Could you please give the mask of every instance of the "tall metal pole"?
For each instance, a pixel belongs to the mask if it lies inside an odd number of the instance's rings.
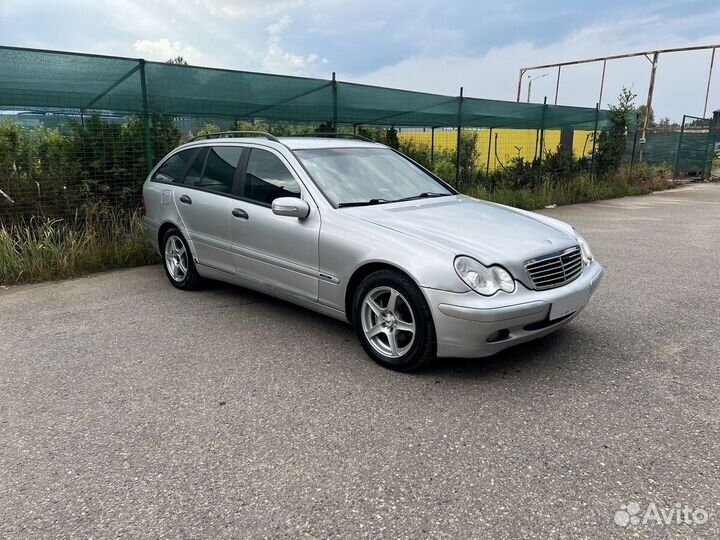
[[[602,100],[604,87],[604,83],[606,70],[607,60],[603,60],[603,66],[601,80],[600,90],[598,104],[599,102],[602,106]]]
[[[519,71],[518,85],[517,90],[517,95],[516,102],[520,102],[521,91],[522,81],[523,75],[524,77],[525,70],[521,69]]]
[[[332,84],[333,106],[333,128],[334,132],[337,132],[338,112],[338,104],[337,87],[336,74],[334,71],[332,74]]]
[[[531,77],[528,81],[527,98],[527,103],[530,103],[531,92],[531,88],[533,79]]]
[[[557,70],[556,87],[555,91],[554,104],[557,105],[559,89],[560,81],[561,70],[561,66],[558,66]]]
[[[639,161],[643,161],[644,145],[646,141],[646,134],[651,114],[652,102],[657,68],[658,64],[659,52],[655,51],[653,55],[650,81],[646,106],[646,114],[643,123]]]
[[[710,90],[711,84],[712,75],[716,49],[714,47],[712,50],[709,72],[707,86],[705,99],[703,113],[702,117],[705,118],[707,114],[707,108]]]
[[[145,60],[140,58],[140,76],[142,99],[143,114],[145,138],[147,173],[151,171],[153,164],[153,154],[150,125],[150,118],[148,106],[147,89],[145,69]]]
[[[456,186],[460,186],[460,161],[461,141],[462,119],[463,90],[461,86],[458,102],[458,115],[457,136],[456,159]]]

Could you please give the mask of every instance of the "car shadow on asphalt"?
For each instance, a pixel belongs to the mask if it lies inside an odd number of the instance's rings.
[[[499,376],[503,378],[511,377],[523,373],[569,369],[574,358],[566,353],[570,350],[579,350],[578,343],[584,340],[584,333],[577,328],[567,327],[559,330],[554,333],[536,340],[511,347],[489,357],[473,358],[443,358],[437,359],[425,370],[417,374],[435,377],[441,376],[447,378],[488,377]]]
[[[473,358],[437,358],[422,370],[410,374],[416,377],[429,377],[451,379],[494,377],[507,378],[529,373],[556,371],[566,371],[572,368],[577,352],[583,350],[591,339],[578,321],[553,333],[538,339],[511,347],[489,357]],[[336,333],[339,346],[355,340],[354,332],[349,324],[315,312],[281,299],[238,286],[215,281],[208,281],[202,289],[207,293],[221,295],[226,298],[231,295],[244,303],[261,303],[278,310],[279,316],[301,317],[308,322],[316,323],[326,330],[330,324]],[[354,341],[353,345],[365,356],[358,342]]]

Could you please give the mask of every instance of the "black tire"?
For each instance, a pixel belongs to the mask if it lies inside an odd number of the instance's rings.
[[[381,365],[392,370],[407,372],[417,370],[425,366],[436,356],[436,335],[431,312],[421,291],[411,279],[401,272],[390,270],[380,270],[369,275],[363,279],[354,294],[352,308],[352,320],[358,339],[368,355]],[[396,301],[398,318],[390,317],[387,307],[393,289],[402,297]],[[367,298],[377,298],[376,307],[383,308],[384,297],[387,301],[382,316],[369,306],[363,307]],[[414,336],[410,339],[410,333],[396,326],[407,321],[414,322]],[[366,334],[365,327],[378,328],[378,324],[384,327],[378,332],[372,343]],[[390,340],[394,341],[398,356],[392,356]],[[378,349],[389,349],[384,352]]]
[[[165,233],[163,237],[160,250],[163,267],[170,283],[175,287],[182,290],[195,290],[200,286],[202,279],[198,273],[194,263],[188,243],[177,228],[170,228]],[[184,264],[185,271],[182,271],[182,266],[178,267],[180,271],[176,271],[174,276],[171,268],[178,268],[172,262],[168,263],[168,257],[171,256],[169,249],[169,243],[171,240],[177,252],[171,255],[179,262]],[[181,244],[182,248],[178,249]]]

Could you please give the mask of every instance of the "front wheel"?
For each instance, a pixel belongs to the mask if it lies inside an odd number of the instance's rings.
[[[366,277],[355,292],[353,306],[353,322],[356,333],[364,349],[376,362],[390,369],[401,371],[411,371],[423,367],[435,356],[436,340],[435,331],[430,310],[421,292],[412,280],[403,274],[390,270],[381,270]]]

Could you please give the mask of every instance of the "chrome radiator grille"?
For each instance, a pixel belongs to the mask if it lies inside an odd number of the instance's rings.
[[[525,263],[525,268],[533,285],[536,290],[543,290],[559,287],[576,279],[582,273],[583,265],[580,248],[576,246],[568,249],[561,252],[534,259]]]

